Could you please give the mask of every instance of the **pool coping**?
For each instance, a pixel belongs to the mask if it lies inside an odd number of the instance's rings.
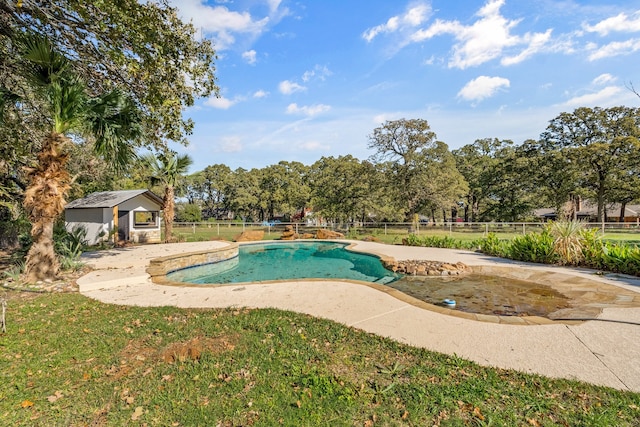
[[[206,250],[181,253],[151,259],[146,270],[154,284],[185,288],[192,287],[200,288],[234,287],[284,283],[295,281],[314,282],[320,282],[328,280],[319,278],[283,280],[273,280],[219,284],[194,284],[169,280],[166,275],[175,270],[227,260],[237,257],[240,245],[247,245],[259,243],[280,243],[280,241],[253,242],[231,243],[228,246]],[[470,313],[429,303],[416,298],[388,286],[370,282],[347,279],[332,279],[332,281],[350,283],[367,286],[415,307],[454,317],[482,322],[513,325],[523,325],[578,324],[596,317],[602,313],[604,307],[591,307],[589,318],[570,318],[554,319],[538,316],[510,316],[476,313]],[[548,286],[564,294],[569,290],[562,283],[577,280],[575,275],[557,272],[542,272],[538,270],[528,269],[521,265],[515,270],[514,266],[504,267],[482,265],[468,266],[471,272],[483,274],[492,274],[531,282]],[[384,263],[392,263],[396,261],[394,257],[369,250],[357,249],[358,243],[331,239],[322,241],[346,244],[346,249],[356,252],[369,254],[378,258]],[[605,286],[613,286],[590,280],[582,279],[600,287]],[[551,282],[542,280],[541,275],[552,276],[555,280]],[[314,239],[299,239],[298,242],[309,241],[318,242]],[[637,298],[640,307],[640,297]]]

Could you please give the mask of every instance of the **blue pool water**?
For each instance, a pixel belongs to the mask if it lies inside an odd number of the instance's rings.
[[[252,282],[272,280],[310,279],[346,279],[373,282],[385,284],[398,280],[401,276],[385,269],[378,257],[349,251],[344,244],[332,242],[272,242],[246,245],[240,246],[238,257],[220,262],[187,268],[166,274],[168,279],[174,281],[199,284],[218,284]]]

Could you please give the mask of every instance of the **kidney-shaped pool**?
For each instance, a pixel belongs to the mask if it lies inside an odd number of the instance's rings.
[[[311,279],[342,279],[364,281],[383,284],[395,281],[402,276],[384,268],[378,257],[366,254],[353,252],[346,249],[346,244],[331,242],[270,242],[268,243],[248,244],[240,246],[237,257],[214,263],[185,268],[167,274],[167,278],[172,281],[199,284],[223,284],[280,280]]]

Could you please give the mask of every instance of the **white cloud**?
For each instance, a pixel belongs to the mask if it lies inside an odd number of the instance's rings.
[[[502,65],[510,65],[521,62],[544,48],[550,42],[551,34],[550,29],[543,33],[527,33],[522,36],[512,35],[512,30],[519,24],[521,20],[509,20],[500,14],[500,9],[504,4],[506,0],[490,0],[475,14],[479,19],[470,25],[464,25],[457,21],[436,20],[432,25],[425,29],[418,30],[411,35],[410,42],[421,42],[439,35],[450,34],[456,39],[451,57],[448,64],[450,68],[458,68],[463,69],[481,64],[500,57],[505,54],[505,50],[523,47],[521,52],[502,58]]]
[[[459,91],[458,96],[466,100],[475,101],[479,101],[492,96],[502,88],[506,88],[510,87],[510,82],[507,78],[498,77],[480,76],[475,79],[470,81]]]
[[[236,40],[235,35],[241,33],[246,33],[258,35],[264,31],[266,26],[269,21],[268,17],[260,19],[255,19],[247,12],[240,12],[232,11],[224,6],[211,6],[203,4],[203,0],[172,0],[173,5],[179,9],[181,17],[192,22],[195,27],[206,33],[212,34],[215,42],[215,47],[219,50],[223,50],[234,44]]]
[[[310,117],[329,111],[331,107],[327,105],[322,104],[318,104],[309,106],[299,106],[294,102],[287,107],[286,112],[288,114],[300,114],[305,115]]]
[[[367,42],[371,42],[377,35],[384,33],[391,33],[403,30],[414,28],[420,25],[427,20],[431,13],[431,6],[425,2],[418,2],[410,5],[403,15],[394,16],[388,19],[386,23],[368,29],[361,35]]]
[[[242,53],[242,57],[248,64],[253,65],[256,63],[256,51],[254,50],[250,50]]]
[[[236,98],[236,99],[232,100],[228,99],[223,96],[217,97],[212,96],[205,101],[204,104],[218,109],[224,109],[224,110],[228,109],[240,100]]]
[[[238,136],[226,136],[221,139],[219,146],[220,151],[227,153],[240,152],[243,150],[243,146],[241,142],[241,138]]]
[[[315,65],[314,69],[307,71],[303,74],[302,79],[305,82],[309,82],[312,78],[316,78],[323,81],[329,76],[333,74],[326,66]]]
[[[551,39],[552,30],[550,29],[543,33],[538,33],[532,34],[528,33],[523,37],[523,41],[528,46],[517,55],[504,57],[501,61],[501,65],[513,65],[522,62],[535,54],[544,48],[548,44]]]
[[[279,83],[279,91],[283,94],[288,95],[296,92],[305,91],[307,88],[295,82],[289,81],[290,80],[285,80]]]
[[[622,55],[627,55],[640,50],[640,39],[631,39],[626,41],[620,42],[618,41],[609,43],[601,47],[597,47],[594,43],[590,43],[587,47],[587,49],[592,51],[587,58],[591,61],[599,60],[600,59]]]
[[[325,144],[323,144],[317,141],[306,141],[296,146],[306,151],[325,151],[329,150],[332,146]]]
[[[616,100],[622,90],[620,87],[614,86],[608,86],[597,92],[579,96],[570,99],[561,105],[565,107],[572,107],[576,108],[581,107],[589,107],[602,106],[610,104]]]
[[[399,120],[407,116],[407,112],[386,112],[380,114],[374,115],[372,119],[372,123],[377,127],[387,122],[388,121]]]
[[[269,94],[269,93],[263,90],[257,90],[253,95],[254,98],[264,98],[268,96]]]
[[[592,82],[595,85],[602,85],[606,84],[611,83],[617,80],[615,77],[608,73],[604,73],[595,78]]]
[[[269,10],[268,16],[262,17],[254,17],[248,12],[238,12],[229,10],[226,6],[219,5],[213,6],[208,5],[205,0],[170,0],[171,5],[178,9],[180,15],[184,20],[192,22],[195,28],[200,30],[204,33],[213,35],[216,50],[223,50],[236,43],[237,35],[247,35],[253,38],[258,37],[290,12],[287,8],[281,8],[281,0],[268,0]]]
[[[619,15],[605,19],[594,25],[583,24],[583,29],[588,32],[595,32],[602,36],[605,36],[613,32],[640,32],[640,11],[635,13],[631,18],[624,13],[620,13]]]

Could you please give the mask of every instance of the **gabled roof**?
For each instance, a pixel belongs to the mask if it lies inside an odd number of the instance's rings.
[[[127,201],[140,195],[144,195],[161,206],[163,203],[161,198],[148,190],[123,190],[121,191],[116,191],[96,192],[88,195],[83,198],[75,200],[66,205],[64,209],[101,208],[111,208]]]
[[[597,216],[597,204],[588,200],[582,202],[582,209],[575,214],[579,217]],[[620,213],[621,205],[620,203],[613,203],[605,205],[606,214],[610,218],[618,218]],[[625,206],[624,216],[633,218],[640,217],[640,205],[636,204],[630,204]],[[544,208],[534,210],[534,215],[541,217],[555,217],[556,213],[555,209],[550,209]]]

